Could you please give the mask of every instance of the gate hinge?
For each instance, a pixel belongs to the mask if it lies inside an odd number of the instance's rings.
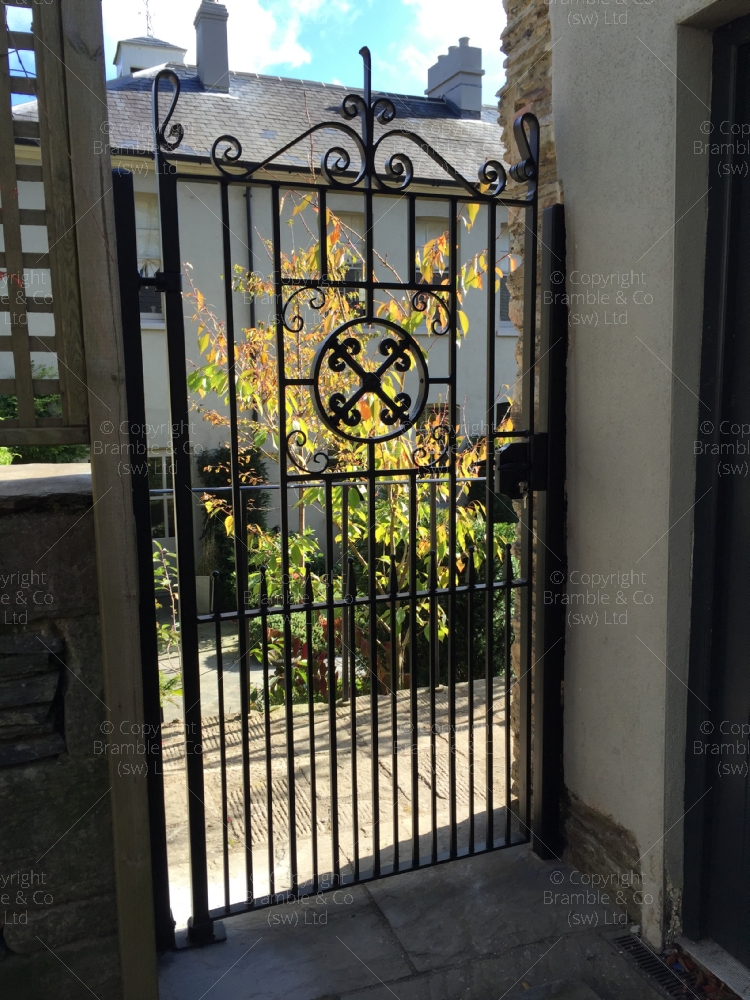
[[[523,440],[510,443],[497,450],[495,454],[495,489],[497,493],[513,499],[522,499],[530,492],[547,490],[547,445],[548,437],[546,433],[533,434],[531,440]]]
[[[182,292],[182,274],[178,272],[169,272],[157,271],[153,277],[140,277],[140,282],[142,286],[153,286],[157,292]]]

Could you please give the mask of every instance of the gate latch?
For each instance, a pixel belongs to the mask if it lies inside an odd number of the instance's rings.
[[[140,277],[140,282],[142,286],[153,286],[157,292],[171,292],[173,291],[182,292],[182,275],[178,272],[168,272],[158,271],[151,277]]]
[[[532,436],[531,440],[523,440],[510,443],[497,450],[495,454],[495,491],[511,499],[522,499],[530,492],[547,490],[547,433],[539,433]]]

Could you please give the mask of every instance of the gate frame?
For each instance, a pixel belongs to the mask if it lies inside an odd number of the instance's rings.
[[[561,781],[561,688],[564,647],[564,618],[546,611],[534,621],[532,602],[538,607],[545,570],[533,577],[534,502],[538,503],[536,522],[540,537],[564,552],[564,493],[565,459],[564,455],[565,367],[567,352],[567,309],[559,304],[541,310],[540,357],[536,359],[537,261],[539,128],[535,116],[525,113],[515,121],[516,141],[525,158],[509,170],[513,180],[529,185],[524,199],[485,196],[478,192],[465,198],[492,206],[505,205],[524,209],[529,243],[525,246],[523,358],[524,367],[521,421],[526,430],[517,432],[490,431],[491,437],[526,442],[525,466],[531,486],[522,515],[521,580],[514,582],[528,594],[521,602],[520,661],[531,663],[532,650],[543,645],[544,650],[518,680],[523,711],[520,723],[519,794],[517,819],[526,832],[524,839],[541,856],[554,856],[559,844],[559,797]],[[184,366],[185,348],[177,191],[181,176],[169,157],[182,140],[181,127],[174,124],[166,131],[179,97],[179,80],[173,72],[165,69],[156,76],[153,87],[153,123],[161,232],[171,234],[167,241],[162,237],[162,271],[148,280],[137,274],[128,214],[134,218],[132,183],[122,171],[114,186],[118,202],[118,244],[127,262],[120,270],[124,320],[130,329],[125,342],[133,351],[127,378],[141,385],[133,390],[133,408],[141,412],[143,397],[138,290],[144,285],[154,285],[164,296],[168,351],[170,413],[186,415],[189,404]],[[191,876],[192,910],[186,944],[202,945],[225,938],[217,913],[209,911],[203,778],[198,643],[198,621],[195,586],[180,587],[181,651],[182,655]],[[193,547],[192,472],[188,421],[172,418],[172,448],[177,555],[180,579],[192,580],[196,573]],[[155,899],[160,947],[171,947],[175,939],[169,904],[165,830],[151,831]],[[541,287],[549,287],[551,271],[564,270],[564,223],[561,205],[545,211]],[[142,635],[144,683],[147,693],[149,715],[156,717],[159,702],[152,697],[158,689],[158,658],[155,654],[155,642]],[[363,137],[368,156],[372,147],[372,100],[368,49],[362,49],[365,66],[365,101],[370,115],[364,114]],[[233,379],[229,379],[229,392],[232,468],[236,470],[239,454],[236,427],[237,404]],[[149,787],[152,823],[164,823],[163,783],[159,778]],[[495,476],[505,469],[503,452],[487,447],[487,497],[491,495]],[[176,90],[165,119],[160,121],[158,98],[160,82],[167,78]],[[246,663],[246,649],[243,602],[238,599],[237,618],[240,661]],[[229,352],[234,342],[231,283],[225,280]],[[540,402],[538,422],[544,433],[535,433],[534,391],[536,363],[540,363]],[[244,550],[240,542],[245,525],[240,524],[234,534],[238,573],[245,571]],[[148,558],[147,568],[141,567],[142,577],[151,572],[150,539],[143,530],[139,539],[141,558]],[[533,719],[536,731],[533,766],[539,793],[533,796],[533,818],[531,781],[532,691],[534,700]],[[153,612],[149,619],[148,593],[141,602],[141,632],[153,630]],[[228,181],[219,174],[210,181],[221,184],[223,219],[228,220]],[[549,485],[546,476],[547,452],[547,432],[561,450],[557,463],[551,450]],[[243,775],[247,784],[249,757],[247,725],[243,727]],[[238,477],[232,474],[233,510],[242,511]],[[244,795],[246,839],[250,837],[250,798],[247,786]],[[247,683],[241,683],[241,713],[247,719],[249,705]],[[222,913],[241,912],[260,907],[246,903],[222,909]],[[228,224],[225,220],[223,238],[224,260],[230,261]],[[370,161],[363,188],[348,188],[357,193],[368,191],[374,162]],[[139,508],[143,510],[146,483],[133,481],[134,490],[139,491]],[[493,319],[494,281],[488,295],[488,313]],[[488,347],[493,363],[488,377],[494,378],[494,335]],[[274,213],[274,239],[278,251],[279,215]],[[280,462],[280,491],[283,495],[287,479]],[[215,167],[217,144],[231,137],[217,138],[211,155]],[[330,183],[315,186],[320,195],[333,187]],[[510,711],[506,712],[506,740],[510,739]],[[541,661],[554,646],[559,648],[541,666]],[[294,795],[294,774],[289,775],[289,792]],[[227,162],[245,167],[238,155]],[[278,152],[251,172],[273,161]],[[451,172],[450,165],[439,156],[439,162]],[[280,506],[283,522],[286,496]],[[536,548],[537,561],[542,557],[542,548]],[[418,863],[408,871],[428,867]],[[494,522],[488,512],[488,531]],[[486,840],[493,834],[490,821]],[[484,850],[503,849],[508,843]],[[280,280],[277,301],[282,302]],[[370,276],[368,288],[376,284]],[[456,856],[451,842],[451,858]],[[464,200],[459,194],[452,201]],[[542,492],[549,486],[549,497]],[[491,160],[489,165],[503,167]]]

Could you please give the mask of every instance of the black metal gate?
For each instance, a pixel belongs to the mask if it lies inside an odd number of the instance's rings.
[[[120,171],[115,180],[123,314],[130,351],[130,422],[144,418],[137,295],[145,283],[163,293],[167,337],[176,543],[192,908],[188,935],[195,944],[216,939],[216,918],[303,895],[531,840],[539,851],[554,850],[562,633],[540,590],[558,592],[564,576],[563,527],[565,334],[557,296],[543,299],[541,331],[537,330],[537,210],[538,122],[528,113],[515,122],[515,138],[524,158],[508,172],[520,193],[506,196],[506,173],[499,159],[485,163],[472,183],[415,132],[389,127],[397,112],[390,98],[370,93],[370,52],[364,48],[365,89],[344,98],[340,120],[316,123],[261,164],[246,163],[238,139],[222,134],[212,146],[212,174],[187,171],[178,153],[183,127],[172,123],[181,87],[175,73],[163,69],[154,80],[153,105],[163,269],[152,279],[136,274],[132,179]],[[183,276],[177,192],[186,182],[217,188],[223,253],[224,318],[215,318],[196,287],[188,293],[199,324],[199,360],[187,379]],[[496,382],[496,315],[504,268],[498,247],[498,210],[515,210],[525,226],[523,376],[512,406]],[[200,484],[190,428],[201,400],[213,400],[212,421],[226,427],[229,458],[225,485]],[[231,569],[213,572],[213,608],[199,615],[195,558],[202,525],[219,519],[234,543]],[[269,258],[266,272],[235,267],[229,194],[235,189],[256,193],[264,220],[246,219]],[[465,419],[466,383],[460,367],[468,290],[484,296],[483,361],[469,375],[482,399],[480,422]],[[147,714],[155,716],[158,664],[153,639],[150,539],[140,523]],[[157,926],[170,925],[161,777],[154,774],[151,787]],[[558,215],[548,216],[542,265],[548,276],[564,267],[564,235]],[[404,215],[403,247],[382,247],[376,238],[377,213],[388,205]],[[442,206],[446,231],[424,242],[416,232],[422,200]],[[335,200],[342,191],[361,200],[362,232],[345,222]],[[531,787],[532,681],[534,685],[535,787],[551,790],[552,813]],[[310,151],[309,169],[283,170],[285,153],[299,146]],[[425,157],[440,167],[445,183],[426,185],[416,174]],[[463,233],[483,227],[480,250],[462,261]],[[237,679],[240,711],[225,712],[227,685]],[[314,143],[334,132],[339,139],[313,164]],[[206,782],[221,814],[207,827]],[[133,480],[143,514],[148,480],[136,473]],[[202,711],[209,687],[218,704],[215,720]],[[535,564],[557,572],[537,585],[531,572]],[[171,106],[161,118],[162,82],[171,88]],[[308,233],[304,247],[288,235],[297,223]],[[238,295],[250,316],[239,334]]]

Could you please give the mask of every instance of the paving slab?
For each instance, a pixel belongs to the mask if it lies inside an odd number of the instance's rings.
[[[278,1000],[308,1000],[323,996],[337,996],[377,981],[369,975],[364,960],[386,981],[404,979],[415,972],[398,941],[363,886],[356,886],[340,892],[311,897],[305,904],[281,905],[227,919],[224,924],[227,934],[226,942],[203,948],[168,954],[160,960],[160,1000],[197,1000],[210,990],[211,1000]]]
[[[208,993],[211,1000],[385,1000],[507,1000],[516,992],[525,1000],[595,1000],[588,990],[601,1000],[656,1000],[659,995],[626,961],[601,932],[607,931],[601,907],[588,910],[589,925],[572,920],[570,907],[544,903],[544,891],[559,884],[560,875],[567,881],[572,868],[540,860],[524,846],[466,859],[308,898],[305,902],[277,906],[224,920],[227,942],[163,956],[160,969],[161,1000],[197,1000]],[[521,986],[547,989],[539,996]]]
[[[562,872],[565,885],[572,868],[558,863],[551,867],[523,846],[494,852],[400,876],[397,885],[391,880],[371,884],[369,890],[418,970],[423,971],[463,960],[502,954],[528,943],[574,932],[578,925],[571,920],[571,907],[547,902],[544,894],[558,888],[553,873]],[[605,922],[605,907],[591,911],[591,918]]]
[[[522,1000],[535,997],[537,988],[545,1000],[564,1000],[561,996],[546,993],[546,988],[564,977],[574,980],[578,987],[578,994],[566,994],[566,1000],[661,1000],[661,995],[651,988],[648,983],[628,966],[624,960],[603,937],[593,932],[581,932],[575,934],[537,942],[517,948],[503,956],[460,962],[450,967],[404,979],[370,986],[341,995],[337,1000],[393,1000],[394,995],[400,1000]],[[523,989],[521,983],[527,983],[531,989]]]

